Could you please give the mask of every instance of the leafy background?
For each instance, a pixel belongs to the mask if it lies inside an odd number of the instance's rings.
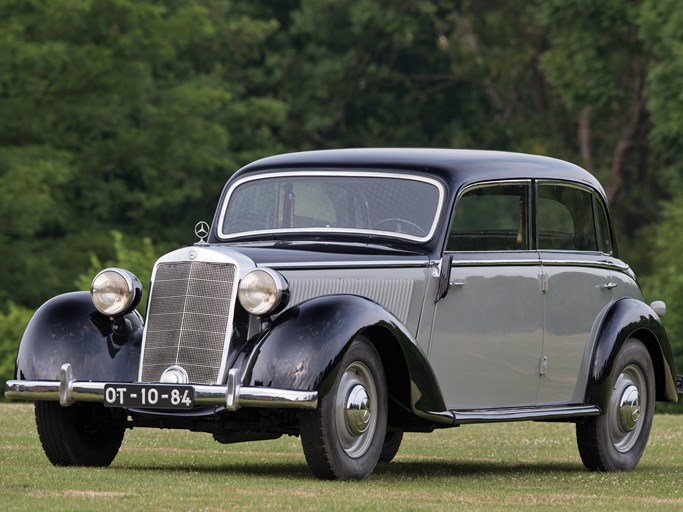
[[[52,295],[86,286],[103,263],[126,266],[146,280],[154,258],[172,247],[193,242],[193,223],[210,217],[223,184],[236,169],[258,157],[289,151],[343,147],[406,146],[500,149],[545,154],[575,162],[593,172],[605,186],[616,222],[622,257],[636,269],[649,300],[664,299],[670,306],[665,322],[679,361],[683,361],[683,281],[680,255],[683,250],[683,30],[683,3],[676,0],[531,0],[519,3],[500,0],[280,0],[0,0],[0,262],[0,371],[3,379],[11,375],[15,350],[33,310]]]

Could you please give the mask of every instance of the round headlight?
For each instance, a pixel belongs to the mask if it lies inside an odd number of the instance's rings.
[[[92,283],[91,288],[91,299],[98,311],[107,316],[117,316],[125,314],[133,310],[139,304],[142,294],[142,287],[137,277],[128,271],[116,268],[108,268],[97,274]]]
[[[238,297],[241,304],[249,313],[259,316],[266,315],[276,310],[279,306],[284,304],[283,298],[287,297],[288,287],[286,281],[279,273],[269,269],[255,269],[248,273],[242,280],[239,286],[238,293]]]

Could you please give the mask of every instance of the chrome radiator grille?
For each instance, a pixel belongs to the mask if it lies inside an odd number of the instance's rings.
[[[141,381],[159,381],[162,374],[169,366],[178,365],[185,369],[191,383],[213,384],[219,382],[224,349],[229,340],[232,291],[235,277],[235,266],[231,264],[219,264],[200,262],[161,263],[157,269],[151,293],[142,361]]]

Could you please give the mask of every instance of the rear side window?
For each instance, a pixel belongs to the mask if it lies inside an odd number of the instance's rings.
[[[526,183],[515,183],[513,184],[495,184],[478,187],[465,192],[457,204],[447,246],[448,251],[474,251],[529,250],[528,206],[530,185]]]
[[[594,222],[594,201],[592,193],[584,189],[562,184],[539,183],[537,187],[536,211],[537,245],[539,250],[593,251],[598,251],[598,237],[596,233],[596,222]]]

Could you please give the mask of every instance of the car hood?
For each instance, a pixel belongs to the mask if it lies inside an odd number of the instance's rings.
[[[252,260],[258,266],[266,266],[276,268],[308,268],[321,266],[340,267],[372,266],[384,264],[388,266],[428,266],[430,262],[429,257],[423,254],[363,245],[343,244],[275,244],[268,246],[231,245],[228,249],[242,254]]]

